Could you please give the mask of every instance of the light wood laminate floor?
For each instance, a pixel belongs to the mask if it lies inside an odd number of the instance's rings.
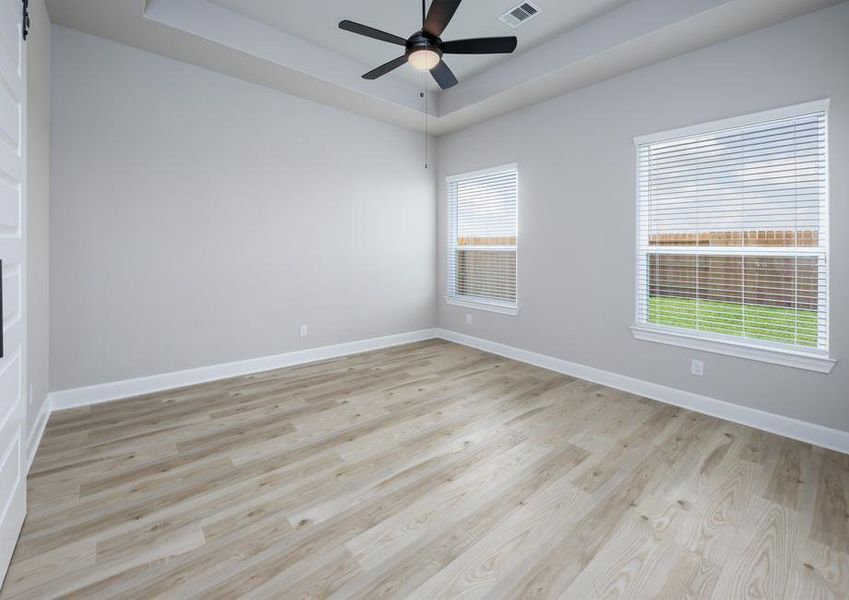
[[[849,457],[442,341],[431,341],[53,414],[29,476],[29,513],[2,592],[2,598],[185,598],[190,597],[477,598],[848,598],[849,590]]]

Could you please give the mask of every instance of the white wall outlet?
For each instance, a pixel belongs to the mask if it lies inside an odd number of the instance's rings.
[[[466,325],[472,325],[472,315],[471,313],[467,313],[466,316]]]
[[[299,334],[300,332],[300,337],[306,337],[308,334],[308,325],[306,324],[301,324],[300,327]]]
[[[704,376],[704,365],[703,361],[693,359],[691,362],[691,374],[697,376]]]
[[[34,400],[34,384],[30,383],[28,389],[28,404],[32,404]]]

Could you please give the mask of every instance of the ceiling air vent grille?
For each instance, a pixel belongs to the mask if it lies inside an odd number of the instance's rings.
[[[501,16],[499,20],[514,28],[527,21],[540,13],[540,8],[528,2],[524,2],[510,10]]]

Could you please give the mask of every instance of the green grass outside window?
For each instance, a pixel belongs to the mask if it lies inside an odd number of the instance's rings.
[[[751,339],[762,340],[813,347],[817,348],[817,315],[816,311],[757,305],[745,305],[745,323],[744,318],[743,304],[672,297],[658,297],[649,297],[649,322],[655,324],[729,335]]]

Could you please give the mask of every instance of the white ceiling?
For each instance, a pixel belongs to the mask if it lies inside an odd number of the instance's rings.
[[[347,18],[406,37],[418,28],[422,7],[413,0],[302,0],[298,2],[276,0],[45,0],[54,23],[370,117],[420,130],[424,129],[424,104],[419,95],[421,81],[405,65],[397,75],[366,82],[359,75],[397,55],[397,47],[338,30],[337,23]],[[517,34],[520,49],[509,57],[450,56],[450,64],[460,79],[457,86],[433,96],[428,104],[429,130],[438,136],[627,72],[817,10],[845,0],[581,0],[535,0],[544,13],[514,30],[496,20],[518,0],[464,0],[445,34],[445,39]]]
[[[341,20],[348,19],[407,38],[422,27],[421,0],[336,0],[289,2],[277,0],[208,0],[213,3],[245,16],[265,23],[338,54],[350,57],[370,69],[401,55],[403,51],[395,46],[339,30],[337,26]],[[519,4],[521,0],[464,0],[443,36],[445,40],[481,37],[515,35],[520,41],[515,53],[520,53],[606,12],[625,4],[630,0],[532,0],[542,13],[515,29],[499,21],[498,17]],[[505,55],[474,56],[452,55],[445,59],[460,81],[466,79],[498,63],[510,59]],[[420,87],[422,74],[407,65],[390,74]]]

